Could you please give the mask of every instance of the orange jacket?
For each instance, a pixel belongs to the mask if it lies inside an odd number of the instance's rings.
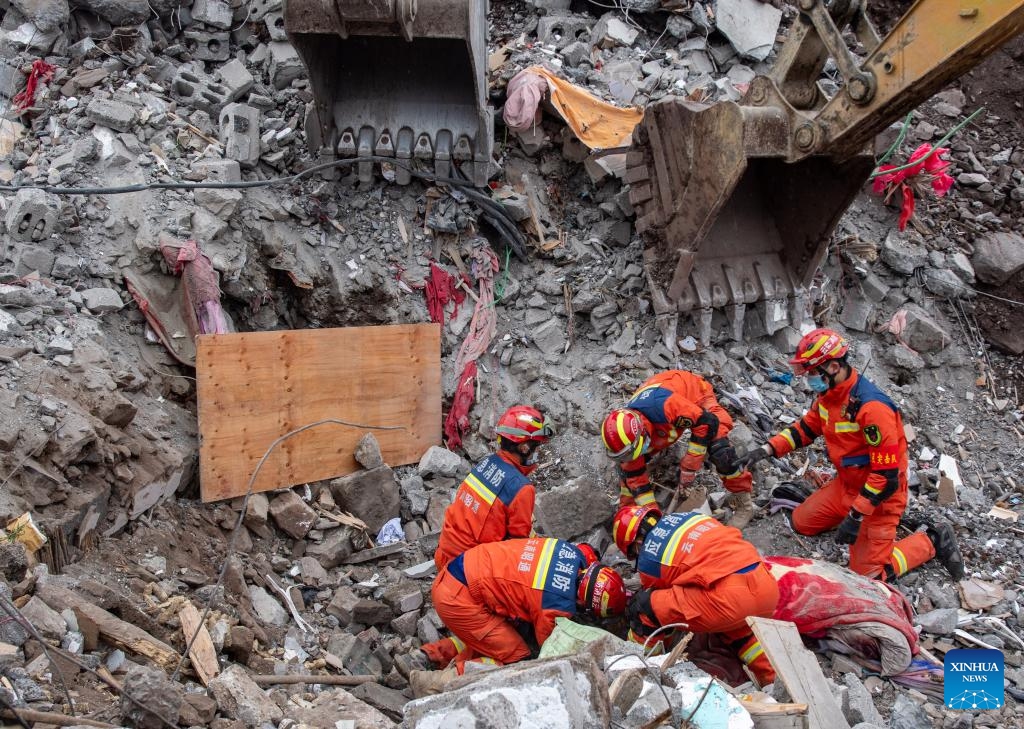
[[[453,558],[480,544],[499,541],[507,538],[528,537],[532,531],[535,491],[533,484],[514,463],[499,451],[480,462],[462,482],[451,505],[446,508],[438,548],[435,554],[435,563],[439,571]]]
[[[715,432],[707,432],[707,426],[694,426],[708,409],[718,405],[711,384],[697,375],[683,370],[668,370],[654,375],[644,382],[624,406],[640,413],[646,420],[651,439],[650,455],[659,452],[675,443],[687,430],[691,430],[690,441],[680,465],[694,471],[700,468],[708,445],[715,439],[725,437],[729,431],[728,426],[719,426]],[[648,489],[649,481],[646,471],[647,459],[642,454],[638,459],[620,464],[620,472],[628,489],[635,493]]]
[[[699,512],[689,512],[664,515],[645,537],[637,562],[637,567],[642,587],[653,590],[650,603],[661,625],[686,620],[685,612],[674,595],[672,587],[695,586],[706,588],[721,578],[760,563],[762,558],[757,549],[743,538],[741,532]]]
[[[810,444],[819,436],[824,436],[827,452],[845,489],[857,495],[851,506],[864,515],[870,515],[881,502],[898,493],[905,502],[907,489],[907,444],[900,410],[893,401],[868,379],[853,369],[849,378],[816,398],[811,407],[800,420],[784,429],[769,441],[777,457]]]
[[[511,620],[518,619],[528,621],[533,625],[538,644],[543,644],[554,628],[556,617],[573,617],[576,613],[576,599],[579,580],[586,563],[582,554],[570,543],[559,539],[539,538],[517,539],[479,545],[452,560],[447,567],[450,574],[466,584],[472,597],[489,611]]]

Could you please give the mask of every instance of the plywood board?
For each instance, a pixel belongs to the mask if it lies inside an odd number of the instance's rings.
[[[401,325],[205,335],[198,338],[196,375],[199,407],[201,492],[204,503],[243,495],[256,465],[273,442],[284,434],[320,420],[332,418],[365,425],[397,427],[386,431],[327,424],[306,430],[282,442],[269,456],[253,485],[255,493],[344,475],[359,469],[352,453],[363,435],[371,431],[379,441],[384,461],[392,466],[416,462],[429,447],[441,443],[440,327],[436,324]]]
[[[781,680],[794,701],[808,706],[808,725],[810,729],[850,729],[840,707],[829,689],[817,658],[804,646],[796,626],[790,622],[757,617],[748,617],[747,621],[776,672],[777,679]]]

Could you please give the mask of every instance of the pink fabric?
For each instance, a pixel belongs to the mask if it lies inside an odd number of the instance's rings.
[[[873,183],[874,194],[884,194],[886,203],[897,191],[901,196],[901,210],[898,222],[899,231],[903,231],[914,214],[916,204],[915,191],[912,185],[913,179],[921,176],[922,180],[930,184],[937,197],[941,197],[948,193],[955,181],[947,172],[951,162],[940,158],[948,152],[949,148],[937,148],[933,150],[930,144],[924,143],[913,152],[908,161],[912,166],[876,177]],[[879,173],[897,169],[897,165],[884,164],[878,168]]]
[[[430,275],[425,284],[424,291],[427,302],[427,307],[432,322],[442,324],[444,323],[444,309],[449,301],[455,301],[455,307],[452,313],[452,319],[457,315],[459,305],[465,300],[465,295],[457,286],[456,278],[431,261],[430,268]]]
[[[159,248],[167,264],[175,274],[183,277],[187,298],[195,313],[202,334],[222,334],[231,331],[220,301],[219,275],[214,268],[211,259],[203,253],[195,240],[187,240],[180,247],[163,245]]]
[[[453,450],[461,445],[462,437],[470,425],[468,414],[475,398],[476,360],[486,351],[496,332],[496,313],[494,305],[494,275],[499,271],[499,263],[496,255],[485,239],[476,239],[470,254],[472,272],[478,283],[478,297],[467,335],[460,347],[456,361],[456,371],[460,372],[460,380],[449,412],[444,424],[447,447]]]
[[[507,98],[502,112],[503,118],[509,128],[515,131],[527,131],[539,120],[539,106],[548,91],[548,82],[542,77],[525,69],[510,80],[507,87]]]
[[[38,85],[40,82],[45,83],[52,79],[56,69],[53,65],[47,63],[40,59],[33,61],[25,89],[14,97],[12,101],[15,108],[19,113],[31,107],[34,102]]]

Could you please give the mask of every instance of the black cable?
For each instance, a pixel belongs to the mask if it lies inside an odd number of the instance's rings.
[[[0,704],[3,704],[14,716],[17,722],[25,729],[31,729],[19,712],[13,705],[14,704],[8,702],[5,697],[3,691],[0,691]]]
[[[373,155],[366,155],[327,162],[315,165],[293,175],[258,180],[227,182],[154,182],[108,187],[63,187],[45,184],[0,185],[0,192],[16,192],[23,189],[37,189],[56,195],[124,194],[152,190],[243,189],[270,187],[295,183],[318,172],[339,167],[345,167],[362,162],[376,162],[393,164],[406,170],[416,178],[457,188],[483,212],[485,219],[494,227],[520,260],[526,262],[526,240],[504,205],[477,191],[469,180],[441,176],[417,169],[407,162],[396,158]]]

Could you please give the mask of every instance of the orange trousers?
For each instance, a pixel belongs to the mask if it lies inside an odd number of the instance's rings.
[[[728,575],[706,587],[695,585],[675,585],[670,588],[672,615],[657,615],[662,622],[672,622],[680,618],[687,623],[691,632],[721,634],[727,642],[735,646],[742,662],[748,666],[762,686],[774,681],[775,673],[763,650],[745,621],[748,616],[772,617],[779,599],[778,585],[763,563],[748,573]],[[658,601],[658,610],[663,610],[662,603]]]
[[[916,533],[897,542],[896,538],[898,525],[906,506],[906,496],[896,493],[877,507],[873,513],[864,517],[858,537],[850,549],[850,569],[860,574],[877,579],[898,577],[935,557],[934,545],[925,533]],[[836,528],[849,513],[858,492],[850,492],[837,477],[814,493],[792,512],[793,530],[802,535],[815,535]]]
[[[447,628],[466,645],[457,658],[485,657],[501,664],[513,663],[529,656],[530,650],[525,641],[506,618],[492,612],[473,598],[468,588],[445,569],[435,580],[432,587],[432,598],[435,609]]]

